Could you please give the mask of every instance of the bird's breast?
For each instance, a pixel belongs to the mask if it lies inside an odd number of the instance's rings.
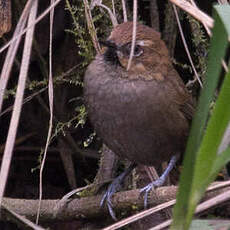
[[[177,128],[176,122],[177,118],[176,103],[174,112],[173,109],[171,98],[167,98],[164,84],[158,81],[145,81],[142,79],[131,79],[119,77],[119,73],[115,71],[93,71],[89,68],[88,72],[86,72],[84,83],[85,91],[85,100],[90,119],[97,133],[103,140],[107,146],[119,156],[127,158],[132,161],[148,165],[153,165],[157,162],[169,159],[176,151],[178,152],[184,135],[181,131],[181,127]],[[184,130],[188,124],[184,124]]]

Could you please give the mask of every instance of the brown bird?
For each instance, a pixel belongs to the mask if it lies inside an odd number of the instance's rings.
[[[153,182],[140,190],[145,193],[145,206],[147,203],[147,195],[152,187],[162,185],[169,172],[173,167],[179,154],[184,151],[189,131],[189,126],[194,110],[192,98],[178,74],[171,63],[168,51],[165,44],[160,38],[160,34],[151,28],[141,24],[137,24],[137,30],[134,54],[131,65],[127,72],[127,65],[131,49],[133,26],[133,22],[126,22],[115,27],[108,39],[104,44],[105,48],[103,54],[98,54],[95,59],[88,67],[84,79],[84,95],[89,117],[97,133],[111,150],[120,157],[129,159],[133,163],[128,170],[119,176],[110,186],[102,201],[102,204],[106,199],[111,215],[115,218],[112,208],[110,198],[117,190],[120,183],[124,178],[135,166],[135,164],[140,164],[156,166],[165,161],[171,160],[168,167],[159,180]]]

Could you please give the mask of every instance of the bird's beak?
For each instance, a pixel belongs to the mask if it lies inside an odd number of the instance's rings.
[[[119,59],[123,58],[122,47],[123,46],[120,46],[116,45],[113,41],[109,40],[105,40],[107,41],[100,41],[100,45],[106,47],[111,50],[113,50],[114,54],[115,52],[116,54]]]
[[[116,45],[113,41],[107,40],[105,41],[101,41],[99,42],[101,46],[103,46],[117,50],[117,46]]]
[[[122,58],[123,56],[122,50],[122,46],[120,46],[116,45],[113,41],[109,40],[105,40],[107,41],[100,41],[100,43],[101,45],[114,50],[117,54],[119,58]]]

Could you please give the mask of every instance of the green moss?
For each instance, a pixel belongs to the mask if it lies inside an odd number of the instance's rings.
[[[187,15],[191,28],[192,32],[192,41],[195,48],[195,51],[193,55],[196,57],[196,68],[200,77],[204,80],[204,74],[206,73],[207,67],[206,61],[208,52],[209,40],[208,40],[203,27],[200,22],[199,22],[195,19],[189,15]]]

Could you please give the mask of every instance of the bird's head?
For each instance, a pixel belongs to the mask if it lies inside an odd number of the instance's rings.
[[[149,73],[157,73],[162,72],[162,68],[169,63],[169,56],[168,51],[164,43],[160,37],[160,33],[149,27],[138,23],[136,33],[136,40],[135,44],[134,53],[131,66],[128,71],[132,74],[140,74],[147,73],[149,77]],[[126,71],[131,50],[132,43],[133,23],[131,22],[127,22],[119,25],[114,28],[106,42],[101,43],[108,48],[104,52],[104,59],[109,62],[113,65],[119,65],[125,69]]]

